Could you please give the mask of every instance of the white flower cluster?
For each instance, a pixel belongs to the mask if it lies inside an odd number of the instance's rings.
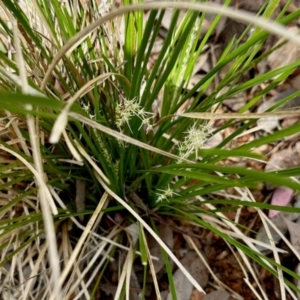
[[[167,188],[167,189],[163,190],[157,189],[163,193],[156,193],[156,194],[158,197],[159,198],[155,201],[158,202],[156,203],[161,202],[165,200],[168,201],[168,198],[170,198],[174,195],[178,195],[178,196],[180,195],[176,193],[170,188],[169,184]]]
[[[131,118],[135,115],[135,116],[139,117],[142,122],[142,123],[139,129],[143,126],[145,126],[146,130],[146,134],[147,133],[151,130],[153,130],[153,126],[151,123],[151,118],[153,118],[152,113],[147,112],[142,108],[137,100],[137,98],[133,98],[135,99],[129,100],[123,99],[123,103],[119,103],[116,107],[116,124],[120,131],[122,132],[123,126],[124,128],[125,123],[129,126],[131,133],[132,131],[129,122]]]
[[[197,159],[198,157],[198,150],[200,150],[204,145],[208,138],[207,139],[208,136],[211,131],[211,127],[209,125],[205,125],[198,128],[196,128],[196,124],[195,124],[186,132],[187,134],[183,142],[178,143],[179,156],[184,159],[188,158],[193,152],[196,156]]]
[[[88,103],[86,105],[82,100],[81,102],[81,106],[86,112],[92,120],[96,118],[96,114],[93,115],[89,112],[91,111],[91,107],[90,102],[86,102]]]

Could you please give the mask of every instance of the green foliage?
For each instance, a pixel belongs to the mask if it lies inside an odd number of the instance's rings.
[[[251,259],[276,276],[279,268],[284,269],[277,261],[260,254],[237,238],[224,233],[202,217],[199,212],[221,221],[226,219],[218,205],[223,205],[227,209],[236,210],[241,206],[252,206],[259,210],[272,208],[284,211],[293,211],[289,208],[277,207],[252,201],[221,199],[206,200],[214,193],[223,191],[229,188],[254,189],[263,182],[292,188],[295,192],[300,190],[300,184],[289,177],[299,175],[299,168],[267,173],[242,167],[233,167],[224,163],[230,156],[251,160],[265,160],[264,156],[253,151],[256,147],[280,140],[299,132],[299,123],[234,148],[228,145],[239,135],[250,128],[255,121],[226,121],[221,128],[214,128],[210,121],[180,117],[179,111],[185,104],[185,112],[213,112],[225,99],[262,84],[266,86],[241,109],[240,114],[253,107],[268,92],[289,76],[300,64],[300,59],[279,69],[270,71],[243,82],[238,79],[256,64],[266,58],[260,52],[269,33],[258,27],[251,34],[249,25],[243,34],[245,42],[236,37],[224,48],[223,53],[210,71],[188,90],[197,58],[205,49],[222,15],[216,15],[208,31],[203,35],[202,28],[206,13],[189,9],[178,26],[179,10],[173,10],[169,28],[160,51],[152,67],[148,65],[165,11],[152,8],[146,20],[143,11],[144,7],[128,9],[123,19],[116,9],[101,19],[104,11],[93,1],[89,4],[39,0],[32,3],[32,8],[39,16],[33,21],[14,0],[2,0],[2,4],[10,13],[11,18],[17,21],[19,37],[15,36],[9,24],[1,19],[1,33],[7,36],[9,44],[2,43],[0,54],[0,104],[4,125],[11,129],[9,141],[1,140],[1,145],[33,164],[32,149],[26,153],[24,145],[32,145],[26,125],[16,133],[10,123],[13,115],[23,122],[33,115],[38,133],[38,139],[47,185],[61,193],[61,199],[65,205],[54,222],[56,233],[64,220],[91,213],[107,190],[103,184],[104,180],[111,191],[123,199],[138,213],[147,213],[143,209],[155,210],[157,214],[191,222],[197,226],[211,230],[237,249],[241,250]],[[2,266],[47,232],[42,224],[43,214],[37,201],[38,193],[34,183],[35,177],[15,156],[14,162],[1,162],[2,176],[1,191],[6,193],[14,191],[18,195],[0,206],[0,214],[4,217],[18,206],[23,207],[30,196],[35,196],[35,204],[17,216],[3,219],[0,223],[2,244],[0,250],[8,249],[11,242],[20,244],[0,264]],[[83,180],[87,189],[86,200],[87,209],[82,212],[76,212],[74,186],[77,179]],[[124,227],[137,221],[111,198],[102,213],[106,214],[124,212]],[[235,128],[235,131],[214,148],[205,149],[206,141],[225,128]],[[143,263],[147,261],[147,243],[141,223],[138,218],[139,230],[138,239]],[[176,288],[172,280],[172,270],[166,251],[162,249],[172,296],[176,298]],[[261,9],[261,16],[270,19],[279,1],[266,1],[265,7]],[[24,60],[27,77],[27,93],[24,93],[24,84],[17,61],[18,57]],[[280,24],[286,24],[299,17],[299,10],[286,16],[280,15],[277,20]],[[100,285],[105,269],[109,264],[109,255],[114,255],[115,248],[111,247],[95,286]],[[223,79],[206,94],[223,68],[231,65]],[[47,141],[54,133],[61,137],[54,146]],[[16,38],[21,40],[21,48],[10,54]],[[142,200],[142,205],[135,202],[129,197],[130,192],[136,194]],[[19,140],[14,148],[9,142],[17,133]],[[12,238],[15,230],[31,229]],[[202,208],[208,203],[212,205],[209,212]],[[296,285],[288,281],[288,286],[297,291]],[[140,2],[126,0],[124,5]],[[148,224],[155,224],[150,214]],[[284,270],[292,276],[298,278],[295,273]],[[65,294],[73,292],[64,286]],[[90,120],[89,124],[83,122],[84,118]],[[92,299],[97,291],[93,288]],[[220,93],[227,86],[226,92]]]

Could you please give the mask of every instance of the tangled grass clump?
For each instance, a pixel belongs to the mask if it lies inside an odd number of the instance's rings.
[[[268,72],[240,84],[238,79],[266,56],[260,51],[270,32],[284,37],[300,45],[300,38],[291,34],[282,26],[297,18],[299,13],[295,12],[284,16],[285,9],[275,22],[270,20],[278,1],[269,0],[261,11],[261,17],[227,7],[230,1],[225,1],[224,7],[196,2],[150,2],[124,0],[124,6],[117,9],[107,1],[89,3],[82,1],[29,1],[1,0],[0,96],[1,114],[0,249],[0,287],[3,299],[99,299],[103,295],[112,295],[116,299],[140,297],[146,300],[147,283],[152,281],[150,294],[161,300],[162,288],[153,264],[157,257],[151,254],[149,235],[159,244],[169,287],[169,297],[177,299],[170,257],[197,290],[205,291],[158,234],[158,225],[171,218],[173,229],[182,232],[174,224],[182,222],[220,237],[244,267],[245,283],[254,294],[264,298],[264,289],[255,270],[265,269],[278,279],[282,300],[288,294],[295,298],[299,290],[293,281],[283,277],[283,273],[299,281],[299,275],[280,264],[279,249],[273,244],[263,246],[272,251],[272,258],[258,251],[255,240],[245,231],[240,216],[241,206],[254,208],[263,223],[268,219],[262,210],[272,208],[267,204],[257,203],[250,191],[263,182],[287,186],[299,192],[300,184],[292,178],[296,173],[293,169],[282,172],[268,172],[226,165],[229,157],[266,162],[264,153],[255,154],[255,148],[297,133],[299,124],[236,147],[229,146],[236,137],[250,129],[259,115],[243,112],[255,105],[267,92],[289,76],[300,63],[296,61],[278,70]],[[243,43],[236,37],[227,45],[215,65],[193,87],[189,87],[196,61],[209,45],[221,15],[251,23],[257,29],[246,28],[244,34],[248,38]],[[227,98],[260,85],[266,86],[236,114],[219,115],[215,111]],[[148,69],[148,63],[153,53],[166,8],[173,8],[169,29],[152,66]],[[213,148],[206,148],[206,140],[228,128],[233,128],[232,134]],[[214,14],[209,30],[203,33],[202,28],[207,13]],[[211,275],[218,285],[234,294],[231,288],[221,283],[210,268]],[[220,80],[215,80],[224,66],[230,66],[227,75]],[[184,239],[191,249],[199,252],[191,238],[183,234]],[[234,220],[224,214],[222,208],[234,212]],[[215,119],[225,119],[220,127],[215,127]],[[300,114],[297,112],[281,112],[281,116]],[[259,116],[279,115],[279,112],[268,112]],[[187,11],[179,23],[180,9]],[[130,289],[134,277],[136,285],[135,289]],[[235,196],[226,192],[231,189],[235,191]],[[142,262],[136,270],[137,259]],[[148,11],[147,19],[143,11]]]

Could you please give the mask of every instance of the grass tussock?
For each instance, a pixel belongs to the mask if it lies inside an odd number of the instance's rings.
[[[0,8],[0,108],[0,288],[3,299],[99,299],[103,297],[118,299],[162,299],[164,291],[170,299],[180,298],[175,273],[178,268],[192,287],[201,292],[208,292],[175,249],[180,234],[181,247],[194,251],[203,264],[216,289],[226,290],[236,299],[242,299],[240,293],[222,281],[209,261],[202,238],[218,239],[239,265],[247,288],[258,299],[268,299],[265,283],[260,279],[260,272],[266,272],[278,280],[278,289],[281,299],[297,299],[299,274],[281,264],[281,255],[286,251],[300,258],[294,246],[283,236],[286,246],[284,251],[274,243],[265,210],[274,209],[300,213],[297,207],[276,207],[256,199],[255,192],[267,183],[276,186],[285,186],[296,192],[300,190],[298,167],[266,172],[261,168],[248,167],[257,164],[267,165],[268,153],[261,151],[263,147],[294,136],[299,130],[299,122],[268,134],[261,134],[241,144],[240,138],[255,131],[257,119],[269,117],[283,118],[300,116],[299,111],[275,110],[276,106],[258,115],[255,110],[259,102],[271,91],[287,80],[300,65],[300,60],[248,77],[269,55],[284,44],[264,50],[270,37],[281,37],[300,46],[300,38],[285,28],[300,16],[299,10],[288,12],[288,2],[278,13],[279,1],[269,0],[256,13],[238,11],[229,6],[230,1],[224,1],[224,6],[196,2],[148,2],[124,0],[120,7],[108,1],[26,1],[2,0]],[[218,55],[211,55],[219,26],[225,16],[245,25],[242,34],[223,44]],[[222,108],[226,100],[242,93],[252,96],[236,112],[225,113]],[[249,228],[251,222],[243,218],[246,209],[266,228],[267,242],[255,239],[256,228]],[[204,56],[211,57],[210,69],[196,77],[195,67]],[[166,8],[171,9],[167,33],[161,38],[162,23],[167,13]],[[161,230],[161,225],[171,229],[165,237]],[[212,145],[212,140],[226,132],[222,139]],[[204,30],[209,15],[210,26]],[[159,268],[156,261],[163,262]],[[167,240],[174,232],[174,238]]]

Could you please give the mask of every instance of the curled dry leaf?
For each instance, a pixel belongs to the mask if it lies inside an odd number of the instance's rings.
[[[300,158],[298,152],[294,150],[289,148],[290,149],[284,149],[280,151],[274,153],[269,160],[265,168],[266,171],[280,170],[283,169],[299,166]]]
[[[199,257],[194,251],[188,251],[181,261],[183,265],[203,288],[207,285],[208,281],[208,272],[203,262]],[[190,299],[193,290],[193,286],[179,268],[173,275],[175,288],[176,288],[177,300],[183,300]],[[172,300],[172,294],[169,292],[167,299]]]
[[[262,103],[258,108],[257,112],[259,113],[264,112],[271,107],[287,97],[298,91],[297,89],[291,88],[287,90],[278,94],[277,96],[273,97],[268,101]],[[257,121],[257,124],[262,127],[260,128],[262,129],[268,132],[269,132],[275,129],[279,124],[278,118],[276,117],[269,117],[267,118],[262,118]],[[281,106],[280,107],[280,108],[285,109],[294,108],[300,106],[300,98],[299,96],[292,99],[286,103]]]
[[[300,254],[300,224],[296,223],[293,222],[287,219],[285,219],[290,236],[290,241],[293,246],[298,253]]]
[[[235,95],[223,101],[223,105],[225,105],[231,109],[232,111],[236,112],[240,110],[246,104],[247,100],[246,93],[244,92],[242,92]]]
[[[231,295],[227,292],[223,290],[217,290],[215,291],[214,291],[204,296],[203,300],[228,300],[230,296]]]
[[[223,140],[223,136],[221,132],[218,132],[208,139],[204,146],[204,148],[209,148],[209,149],[217,147]]]
[[[175,285],[177,298],[179,300],[183,300],[190,299],[193,289],[193,286],[187,278],[182,272],[179,268],[173,275],[174,285]],[[167,300],[173,300],[173,298],[171,293],[170,291],[167,297]]]
[[[282,234],[285,235],[288,229],[287,222],[288,221],[293,221],[298,217],[297,214],[287,213],[280,212],[280,213],[273,217],[272,220],[273,223]],[[256,240],[260,241],[270,245],[270,241],[266,232],[266,228],[262,225],[259,230],[256,237]],[[274,228],[269,225],[268,226],[274,242],[277,243],[281,240],[281,238],[279,234]],[[260,245],[257,245],[257,249],[260,251],[264,251],[268,249],[267,248]]]
[[[273,222],[283,235],[289,230],[291,242],[295,249],[300,253],[300,230],[299,213],[286,213],[275,211],[270,210],[269,215]],[[279,188],[275,190],[272,200],[272,204],[277,205],[282,205],[287,206],[287,201],[288,203],[292,199],[293,191],[287,188]],[[260,241],[264,242],[268,244],[270,243],[266,233],[265,227],[263,225],[259,230],[256,239]],[[274,241],[276,243],[280,241],[281,237],[273,228],[269,227]],[[258,245],[258,250],[265,250],[265,248]],[[294,206],[298,208],[299,204],[297,200],[294,205]],[[293,222],[298,219],[297,223]]]
[[[287,226],[281,215],[282,214],[279,214],[273,218],[272,221],[274,224],[283,235],[286,234],[287,230]],[[259,230],[255,239],[266,244],[270,245],[270,241],[267,234],[265,227],[262,225]],[[268,225],[270,231],[274,242],[275,244],[279,242],[281,239],[280,235],[273,228]],[[256,245],[256,246],[259,251],[263,251],[267,250],[267,248],[260,245]]]
[[[266,166],[265,167],[265,171],[270,172],[268,171],[272,171],[284,169],[291,168],[299,166],[300,162],[300,156],[297,150],[297,146],[293,148],[284,149],[282,150],[274,153],[270,158]],[[269,184],[265,186],[269,189],[273,189],[274,187],[273,185]]]
[[[162,27],[167,31],[169,30],[172,18],[174,11],[173,9],[166,9],[161,23]],[[179,25],[185,17],[186,13],[185,11],[180,11],[179,16],[177,21],[177,25]]]
[[[230,108],[230,110],[234,111],[235,112],[240,110],[246,104],[247,100],[247,95],[245,91],[242,91],[225,99],[222,103],[223,106]],[[218,96],[221,96],[227,92],[231,88],[227,86],[226,86],[219,92]]]
[[[138,239],[139,235],[139,231],[138,227],[136,223],[133,223],[131,224],[125,228],[126,232],[128,232],[132,238],[133,244],[135,244]]]
[[[267,61],[267,66],[272,70],[273,70],[286,66],[300,58],[300,48],[292,42],[287,42],[279,48],[274,51],[268,56]],[[299,29],[295,26],[294,26],[287,29],[288,30],[296,35],[299,33]],[[258,65],[261,74],[265,72],[265,67],[261,65]],[[280,39],[274,46],[275,49],[278,45],[279,45],[284,42],[284,39]],[[276,78],[281,75],[280,74],[276,76],[274,77]]]
[[[290,88],[283,92],[282,92],[277,96],[273,99],[274,104],[277,103],[282,100],[295,93],[299,91],[299,90],[294,88]],[[300,106],[300,96],[296,96],[298,97],[295,97],[286,103],[281,106],[281,108],[287,109],[291,108],[295,108]]]
[[[270,132],[278,127],[279,123],[278,118],[275,116],[271,116],[273,117],[260,118],[262,119],[257,120],[257,125],[263,130],[267,132]],[[260,113],[264,112],[268,109],[274,104],[273,101],[269,100],[271,101],[264,102],[258,107],[257,112]]]

